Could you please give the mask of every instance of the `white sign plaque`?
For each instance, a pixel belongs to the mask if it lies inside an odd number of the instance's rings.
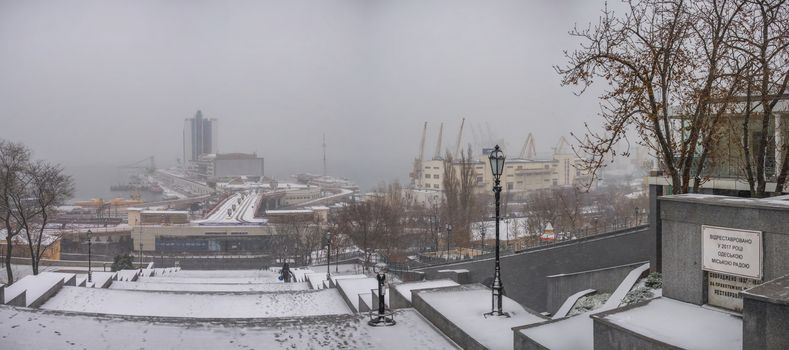
[[[762,232],[702,225],[702,266],[703,270],[756,279],[762,279]]]

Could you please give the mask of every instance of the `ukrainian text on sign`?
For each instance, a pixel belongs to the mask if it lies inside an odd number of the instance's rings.
[[[704,225],[702,229],[702,266],[704,270],[717,272],[758,279],[762,279],[762,233],[758,231],[743,230],[709,226]]]

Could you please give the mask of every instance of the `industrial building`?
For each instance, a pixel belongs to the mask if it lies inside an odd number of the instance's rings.
[[[580,160],[574,153],[565,138],[561,137],[556,145],[548,156],[539,157],[536,151],[533,134],[528,134],[519,154],[508,153],[504,171],[501,179],[503,190],[514,195],[522,195],[532,191],[554,187],[571,186],[590,183],[591,177],[574,167]],[[444,187],[445,166],[449,161],[441,154],[443,126],[440,128],[435,152],[432,159],[424,159],[424,147],[427,127],[426,123],[420,146],[420,156],[416,158],[411,176],[410,196],[419,202],[427,202],[431,200],[439,200]],[[461,126],[457,147],[452,155],[452,166],[454,175],[459,177],[464,166],[473,168],[475,188],[477,193],[488,193],[493,186],[493,179],[487,158],[491,149],[484,148],[478,158],[462,159],[460,152],[460,143],[463,130]]]

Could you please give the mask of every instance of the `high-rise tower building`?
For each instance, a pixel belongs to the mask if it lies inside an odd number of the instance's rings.
[[[198,110],[194,118],[189,118],[185,119],[183,134],[183,155],[184,163],[198,160],[201,155],[208,154],[217,154],[217,119],[209,119],[203,118],[202,112]]]

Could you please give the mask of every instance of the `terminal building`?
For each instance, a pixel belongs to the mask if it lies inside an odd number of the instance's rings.
[[[254,180],[258,180],[264,176],[264,158],[258,156],[254,153],[250,154],[242,153],[229,153],[225,154],[206,154],[202,155],[196,160],[190,162],[188,172],[191,176],[204,181],[220,181],[226,179],[230,179],[243,177]]]
[[[516,196],[522,196],[532,191],[556,187],[567,187],[591,183],[591,177],[574,166],[582,160],[575,155],[567,141],[562,137],[550,155],[541,157],[535,151],[533,135],[529,134],[523,148],[519,154],[507,154],[504,171],[501,180],[501,185],[504,191]],[[415,200],[425,203],[434,198],[440,200],[444,185],[444,178],[447,173],[445,167],[449,162],[436,151],[436,156],[428,160],[417,159],[414,166],[414,170],[411,174],[412,186],[410,193]],[[488,157],[492,149],[482,149],[481,155],[477,159],[462,160],[459,155],[455,155],[452,161],[452,170],[458,179],[464,167],[472,167],[476,193],[489,193],[494,184],[494,180],[490,168]]]

